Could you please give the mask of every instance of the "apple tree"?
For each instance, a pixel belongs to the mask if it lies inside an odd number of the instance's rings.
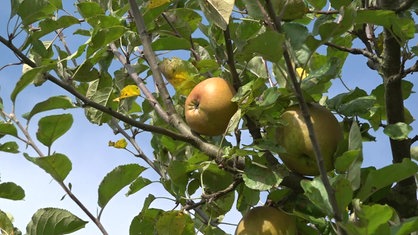
[[[61,208],[39,208],[26,227],[26,234],[66,234],[82,229],[87,222],[94,223],[102,234],[109,234],[100,219],[102,211],[122,189],[129,186],[128,196],[137,193],[153,181],[158,181],[178,205],[172,211],[150,206],[155,197],[152,193],[142,203],[142,208],[130,222],[129,234],[226,234],[220,226],[224,216],[234,209],[244,215],[260,203],[280,210],[295,220],[297,234],[409,234],[418,230],[417,171],[417,133],[412,129],[415,112],[404,104],[412,94],[417,80],[412,74],[418,70],[418,48],[415,43],[417,1],[411,0],[244,0],[240,1],[226,0],[80,0],[69,3],[61,0],[11,0],[9,21],[0,23],[7,33],[0,35],[1,46],[13,52],[15,57],[0,67],[21,66],[23,71],[10,94],[0,93],[0,150],[21,156],[42,169],[38,174],[49,174],[58,184],[66,195],[80,207],[90,221],[80,220],[80,216]],[[71,171],[72,158],[53,148],[54,142],[72,128],[73,116],[68,109],[84,110],[85,117],[91,124],[112,129],[120,140],[108,144],[132,155],[132,163],[118,166],[104,177],[100,185],[92,186],[98,193],[98,215],[88,209],[72,191],[67,179]],[[233,98],[225,100],[236,108],[218,112],[216,118],[206,120],[207,115],[196,117],[204,129],[226,118],[221,135],[204,135],[191,128],[185,118],[188,95],[198,83],[210,77],[220,77],[232,85]],[[362,57],[360,68],[371,70],[381,78],[372,89],[364,88],[365,78],[350,78],[355,85],[335,94],[329,92],[336,84],[347,79],[343,75],[348,57]],[[392,159],[392,163],[380,168],[363,166],[363,142],[374,142],[374,134],[383,132],[389,140],[391,151],[385,157]],[[28,110],[18,110],[25,115],[16,115],[16,101],[28,87],[38,87],[51,84],[66,92],[66,96],[46,96]],[[0,186],[0,200],[23,200],[26,190],[9,179],[2,179]],[[297,117],[304,128],[303,135],[294,135],[298,128],[277,129],[290,124],[282,117],[291,107],[299,109]],[[195,111],[204,112],[216,106],[226,94],[222,91],[206,95],[210,90],[202,88],[197,95],[211,100]],[[4,210],[0,207],[0,234],[22,234]],[[315,117],[312,108],[315,102],[338,119],[338,128],[331,128],[327,118]],[[149,179],[140,174],[146,169],[152,169],[160,177]],[[309,151],[289,156],[302,142]],[[307,174],[300,170],[307,158],[311,160]],[[143,151],[144,144],[154,149],[151,155]],[[142,136],[150,136],[151,142],[141,142]],[[34,117],[40,117],[38,123],[30,122]],[[287,139],[285,146],[277,139]],[[285,161],[289,157],[293,167]],[[137,157],[144,161],[138,165]]]

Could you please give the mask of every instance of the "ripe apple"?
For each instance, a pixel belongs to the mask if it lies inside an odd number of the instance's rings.
[[[312,144],[310,139],[308,130],[298,104],[285,110],[281,117],[283,124],[276,129],[276,135],[277,143],[286,149],[286,152],[279,154],[280,157],[287,167],[294,172],[304,175],[318,175],[319,171],[316,163],[316,159]],[[343,138],[342,130],[335,116],[326,108],[318,104],[308,104],[310,114],[318,144],[324,160],[325,167],[327,171],[333,169],[334,165],[334,153],[336,152],[338,144]]]
[[[231,118],[237,110],[237,104],[231,101],[236,92],[232,85],[224,79],[217,77],[213,77],[202,81],[194,87],[188,96],[185,102],[185,115],[186,121],[192,130],[202,135],[215,136],[224,133]]]
[[[294,217],[283,212],[278,209],[271,207],[255,207],[248,212],[241,220],[236,228],[235,235],[296,235],[296,222]]]

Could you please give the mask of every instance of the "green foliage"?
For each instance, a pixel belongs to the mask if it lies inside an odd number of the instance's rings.
[[[134,182],[135,183],[137,178],[146,168],[136,164],[132,164],[128,165],[123,165],[117,167],[106,175],[100,184],[98,190],[98,205],[103,208],[104,208],[114,195],[126,186]],[[135,185],[131,187],[139,187]]]
[[[24,189],[21,187],[12,182],[6,182],[4,183],[0,183],[0,198],[3,198],[13,200],[20,200],[24,199],[25,195]]]
[[[418,230],[417,215],[404,216],[404,203],[391,202],[389,196],[397,192],[391,188],[402,180],[415,178],[418,171],[416,146],[407,146],[412,156],[379,169],[363,166],[363,142],[377,140],[372,135],[382,132],[395,143],[416,141],[413,115],[406,106],[397,118],[389,117],[387,84],[398,78],[400,98],[395,106],[401,106],[413,94],[415,81],[407,81],[405,76],[418,70],[413,64],[418,54],[418,47],[412,43],[416,38],[415,6],[397,11],[381,9],[371,0],[367,6],[362,1],[336,0],[305,0],[290,18],[286,16],[286,3],[280,0],[262,1],[245,0],[241,1],[199,0],[162,1],[160,6],[150,7],[151,1],[137,1],[138,16],[127,0],[106,0],[76,1],[70,9],[60,0],[11,0],[10,19],[18,25],[7,35],[0,35],[2,44],[9,48],[23,64],[22,74],[9,95],[10,102],[2,103],[8,94],[0,93],[0,151],[11,153],[23,152],[25,158],[39,167],[57,181],[71,199],[77,198],[71,191],[71,184],[64,184],[72,168],[71,158],[59,153],[52,153],[52,144],[65,134],[71,135],[74,113],[65,113],[77,108],[83,110],[85,117],[91,124],[110,127],[115,134],[122,134],[128,145],[120,149],[144,160],[139,164],[136,157],[130,163],[116,167],[105,176],[97,188],[100,211],[96,223],[103,234],[104,229],[99,219],[104,209],[119,192],[128,186],[126,197],[142,191],[152,183],[161,184],[178,207],[168,212],[150,205],[160,196],[153,192],[142,202],[142,208],[132,220],[128,234],[194,234],[198,231],[204,234],[226,234],[218,225],[230,211],[237,210],[243,214],[260,202],[279,207],[297,218],[299,234],[336,234],[339,227],[349,234],[407,234]],[[282,123],[280,116],[287,107],[301,102],[301,96],[305,101],[320,103],[333,112],[341,121],[344,137],[335,154],[335,169],[311,178],[292,173],[281,163],[279,155],[287,150],[276,144],[275,128]],[[158,65],[161,59],[177,56],[192,69],[196,79],[219,76],[232,82],[238,92],[232,100],[239,106],[223,136],[211,137],[195,135],[184,122],[185,97],[160,77]],[[87,223],[64,209],[46,208],[37,211],[27,226],[27,234],[68,234],[83,228]],[[383,77],[383,82],[370,88],[366,77],[344,78],[343,73],[349,53],[365,56],[370,67]],[[67,95],[39,94],[43,99],[22,111],[25,124],[14,114],[20,99],[28,90],[45,84],[60,87]],[[0,182],[0,198],[18,200],[25,199],[25,190],[13,182]],[[10,215],[0,210],[0,230],[8,234],[19,234]],[[329,98],[336,81],[357,80],[355,87],[350,87]],[[122,89],[130,84],[140,88],[140,95],[117,101]],[[399,58],[388,58],[387,43],[388,33],[399,45]],[[32,119],[46,112],[54,113],[39,118],[34,140]],[[394,75],[386,76],[395,60],[401,62]],[[151,179],[140,175],[148,168],[159,175]],[[16,140],[34,150],[38,156],[19,145]],[[153,150],[149,157],[143,150],[145,144]],[[150,144],[141,140],[144,134],[151,138]],[[40,144],[46,146],[48,153],[43,153]],[[337,209],[342,220],[336,220]]]
[[[71,127],[73,122],[73,118],[71,114],[61,114],[57,115],[53,115],[44,117],[39,120],[38,125],[38,130],[36,134],[39,141],[46,146],[51,147],[52,143],[68,131]]]
[[[87,221],[84,221],[74,215],[68,211],[62,209],[54,208],[44,208],[39,210],[32,216],[31,220],[26,229],[27,234],[34,235],[49,234],[53,235],[64,234],[68,234],[83,228],[86,225]]]
[[[62,154],[56,153],[52,155],[44,157],[31,157],[27,154],[25,153],[24,155],[27,160],[33,163],[45,171],[49,174],[56,180],[59,182],[63,182],[70,172],[72,168],[72,164],[68,157]]]

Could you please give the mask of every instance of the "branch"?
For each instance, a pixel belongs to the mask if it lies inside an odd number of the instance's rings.
[[[405,122],[405,114],[404,101],[402,93],[402,77],[399,73],[402,71],[401,52],[401,47],[395,35],[393,35],[392,30],[385,28],[383,32],[383,60],[382,67],[380,72],[383,78],[385,90],[385,101],[387,116],[387,120],[388,124],[393,124],[399,122]],[[390,204],[398,211],[401,218],[407,218],[415,216],[415,212],[418,207],[417,195],[416,194],[417,187],[415,178],[413,176],[398,182],[393,191],[396,195]],[[401,162],[405,158],[411,159],[410,150],[410,139],[401,140],[397,140],[390,138],[390,142],[393,162],[397,163]],[[393,0],[382,0],[381,4],[384,9],[390,9],[393,4]],[[400,203],[396,200],[401,200],[406,203]]]
[[[409,74],[411,74],[418,71],[418,61],[416,61],[414,65],[413,65],[407,69],[403,71],[402,70],[401,77],[403,78],[407,76]]]
[[[283,56],[286,64],[296,97],[299,103],[303,116],[305,122],[309,132],[309,136],[313,146],[314,153],[316,158],[317,166],[320,172],[320,176],[326,190],[334,215],[334,219],[338,222],[342,222],[342,216],[339,210],[335,195],[335,192],[331,185],[327,176],[327,172],[325,168],[324,161],[322,154],[319,148],[318,140],[315,134],[312,121],[309,113],[309,109],[303,95],[300,85],[297,80],[295,70],[289,51],[289,46],[285,43],[283,46]],[[266,0],[267,11],[271,19],[273,20],[276,31],[281,32],[281,23],[279,19],[276,15],[272,4],[270,0]],[[337,225],[338,233],[343,235],[343,230]]]
[[[410,143],[411,141],[411,145],[418,141],[418,135],[416,135],[412,138],[411,137]]]
[[[135,21],[138,33],[142,42],[143,47],[144,51],[144,55],[147,61],[150,66],[151,71],[158,90],[160,91],[163,101],[167,108],[166,112],[168,116],[168,123],[177,129],[187,141],[185,141],[196,147],[209,156],[219,164],[223,163],[223,159],[221,155],[221,148],[206,142],[199,136],[192,132],[190,128],[181,117],[177,113],[171,98],[170,94],[169,94],[164,82],[160,71],[158,65],[157,58],[151,46],[151,41],[150,36],[147,31],[145,25],[144,19],[139,11],[138,6],[135,0],[128,0],[131,7],[131,11]]]
[[[348,48],[328,42],[323,43],[328,46],[336,49],[342,51],[350,53],[356,55],[363,55],[369,59],[375,62],[379,62],[379,58],[374,54],[364,49],[352,48]]]
[[[402,13],[400,12],[405,11],[412,7],[412,5],[417,1],[415,0],[404,0],[406,1],[401,1],[401,2],[398,8],[396,9],[395,10],[396,13]]]
[[[236,178],[229,186],[224,189],[211,194],[207,194],[203,193],[202,195],[202,199],[203,199],[209,203],[235,190],[235,188],[244,180],[240,177],[238,178]]]
[[[164,121],[169,122],[169,118],[166,112],[165,111],[154,96],[149,90],[146,86],[142,79],[140,79],[138,75],[135,71],[133,67],[129,64],[125,58],[118,50],[115,44],[111,43],[109,46],[112,52],[125,68],[132,79],[137,85],[150,103],[152,105],[159,115]]]
[[[114,118],[112,118],[111,123],[117,130],[120,133],[130,142],[137,152],[136,156],[140,157],[142,159],[156,172],[162,177],[163,176],[161,172],[155,165],[153,161],[149,158],[148,158],[136,141],[134,137],[131,136],[122,128],[121,127]]]
[[[224,33],[225,47],[227,55],[227,63],[229,67],[230,72],[232,76],[233,84],[235,89],[238,90],[238,89],[241,85],[241,84],[238,73],[235,66],[234,55],[233,53],[232,40],[231,41],[229,26],[227,26],[226,30],[222,32]]]
[[[148,33],[146,28],[144,19],[135,0],[129,0],[130,7],[130,11],[131,11],[135,21],[137,30],[142,43],[144,55],[148,64],[149,64],[157,88],[163,97],[163,101],[167,108],[167,112],[169,116],[177,114],[170,95],[166,87],[162,76],[158,66],[158,62],[157,57],[154,52],[151,46],[152,41]]]
[[[330,10],[326,11],[318,10],[309,10],[308,13],[318,14],[323,15],[329,15],[340,14],[340,11],[338,10]]]

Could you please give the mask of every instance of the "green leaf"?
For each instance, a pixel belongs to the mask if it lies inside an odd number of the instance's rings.
[[[307,28],[303,25],[297,23],[289,22],[283,24],[283,30],[288,38],[292,46],[292,48],[296,50],[301,48],[304,44],[309,34],[309,32]]]
[[[315,205],[319,208],[321,208],[323,212],[329,215],[333,215],[332,210],[325,187],[320,179],[321,178],[315,177],[312,181],[308,180],[303,180],[301,181],[301,185],[304,190],[304,195]]]
[[[271,169],[267,167],[256,164],[248,164],[250,165],[246,165],[244,174],[242,176],[246,186],[252,189],[257,190],[263,191],[264,190],[268,190],[279,185],[282,180],[282,178],[275,172]]]
[[[335,9],[337,10],[344,6],[347,6],[353,2],[350,0],[330,0],[331,6]]]
[[[169,212],[164,212],[159,218],[156,224],[156,229],[158,233],[159,234],[182,235],[194,235],[195,233],[194,228],[194,224],[192,220],[189,215],[185,214],[184,212],[176,211],[167,211]]]
[[[119,39],[125,32],[126,28],[122,26],[112,26],[114,27],[103,28],[99,28],[98,31],[93,34],[87,51],[87,57],[90,57],[96,51],[105,47],[110,43],[114,41]]]
[[[274,105],[279,97],[280,96],[280,92],[279,92],[277,87],[271,87],[264,90],[264,91],[261,97],[260,101],[257,101],[258,105],[263,108]]]
[[[4,144],[0,144],[0,151],[11,153],[19,153],[19,147],[17,143],[13,141],[9,141],[11,142],[5,142]]]
[[[131,164],[127,165],[122,165],[117,167],[107,174],[103,179],[99,186],[98,193],[98,205],[103,209],[111,199],[114,196],[122,189],[126,186],[134,181],[146,168],[141,166],[137,164]]]
[[[191,48],[190,41],[184,38],[181,38],[173,36],[165,36],[160,38],[152,43],[152,47],[154,51],[165,50],[187,50]]]
[[[392,226],[391,227],[391,234],[398,235],[408,235],[413,233],[414,232],[418,231],[418,216],[414,217],[412,217],[410,218],[404,219],[400,225]]]
[[[206,165],[202,173],[201,178],[201,179],[203,186],[207,192],[211,193],[222,190],[229,186],[233,181],[231,174],[221,169],[215,164],[211,163],[211,164]]]
[[[177,187],[181,188],[182,191],[186,189],[186,186],[188,182],[188,177],[190,172],[197,169],[198,167],[197,165],[193,165],[186,161],[175,160],[175,161],[170,162],[170,163],[167,170],[169,176],[172,184],[176,185]]]
[[[88,222],[82,220],[70,212],[66,210],[55,208],[44,208],[38,210],[32,217],[32,218],[26,229],[28,235],[43,235],[48,234],[53,235],[66,234],[74,232],[80,229],[85,227]]]
[[[236,203],[236,207],[238,211],[243,212],[247,211],[250,207],[256,205],[260,200],[260,193],[258,190],[254,190],[249,188],[244,184],[240,184],[237,188],[236,190],[238,194],[237,202]],[[270,195],[273,195],[270,192],[269,197],[271,200]]]
[[[361,131],[357,123],[358,122],[353,122],[350,128],[349,136],[349,140],[348,149],[351,150],[362,150],[362,138]]]
[[[412,130],[412,128],[411,126],[407,124],[402,122],[397,122],[399,123],[391,124],[387,125],[384,129],[383,132],[392,139],[397,140],[402,140],[407,139],[409,134]]]
[[[418,171],[418,165],[414,162],[409,159],[405,159],[400,163],[395,163],[391,165],[385,167],[378,170],[373,170],[368,174],[366,179],[363,185],[357,195],[357,197],[362,201],[364,201],[375,192],[381,189],[394,183],[402,180],[412,176]]]
[[[103,15],[105,14],[103,9],[101,7],[97,2],[81,2],[77,4],[78,10],[80,14],[83,18],[88,18],[99,15]]]
[[[393,217],[394,211],[392,208],[387,205],[374,204],[370,206],[361,204],[358,200],[354,200],[353,205],[355,213],[359,220],[357,224],[360,228],[365,228],[365,231],[367,231],[367,234],[376,234],[389,235],[389,226],[388,221]]]
[[[23,0],[20,4],[17,10],[17,14],[22,18],[22,22],[24,25],[28,25],[40,19],[46,18],[49,17],[54,16],[55,11],[59,10],[57,9],[62,9],[62,4],[61,0],[35,0],[37,1],[29,0]]]
[[[101,78],[89,83],[89,86],[86,95],[86,97],[95,102],[104,106],[107,106],[115,110],[117,109],[117,102],[112,102],[111,96],[113,92],[113,88],[107,84],[101,84],[106,83],[103,78]],[[109,116],[102,112],[96,109],[91,107],[86,107],[86,115],[89,121],[96,124],[101,124],[106,122],[111,119]]]
[[[360,97],[343,104],[338,108],[338,112],[341,114],[348,116],[360,116],[365,114],[369,112],[369,111],[374,105],[377,99],[373,96],[363,96],[365,97]]]
[[[315,9],[316,10],[322,10],[325,6],[327,2],[326,0],[308,0],[309,4],[311,4]]]
[[[361,157],[361,150],[350,150],[345,152],[341,155],[342,156],[337,157],[335,162],[334,164],[337,172],[342,173],[346,172],[358,158],[360,155]]]
[[[24,72],[20,79],[17,83],[11,94],[10,98],[13,103],[16,101],[16,98],[19,93],[30,84],[39,76],[42,76],[42,73],[48,70],[48,68],[44,67],[36,67]]]
[[[49,174],[56,180],[59,182],[63,182],[71,170],[72,168],[72,164],[68,157],[62,154],[56,153],[54,154],[49,156],[43,157],[31,157],[26,154],[24,154],[25,158],[38,166],[44,170]]]
[[[160,20],[159,24],[158,31],[165,32],[171,32],[175,27],[177,35],[183,38],[190,38],[192,34],[199,26],[202,20],[202,16],[194,10],[187,8],[177,8],[168,10],[164,13],[164,17],[161,16],[159,19]]]
[[[282,51],[282,45],[285,38],[283,34],[280,34],[275,31],[267,31],[248,41],[248,43],[244,47],[243,55],[244,59],[249,60],[256,56],[261,56],[265,59],[273,62],[277,62],[281,59]]]
[[[3,198],[13,200],[20,200],[24,199],[25,195],[23,188],[12,182],[7,182],[3,183],[0,183],[0,198]]]
[[[99,79],[100,75],[99,71],[94,66],[90,60],[86,60],[85,62],[78,66],[73,70],[74,72],[73,77],[72,75],[73,80],[81,82],[90,82]]]
[[[33,37],[37,39],[41,38],[43,36],[55,31],[56,30],[60,29],[64,29],[75,24],[79,24],[80,22],[78,19],[72,16],[64,15],[55,20],[51,18],[47,18],[43,20],[39,23],[39,26],[42,30],[37,31],[33,33]]]
[[[230,18],[234,5],[235,0],[199,0],[199,3],[201,8],[207,19],[214,23],[215,24],[223,30],[227,30],[226,29],[229,23]]]
[[[335,37],[339,36],[347,32],[353,25],[355,19],[356,11],[353,7],[347,7],[340,9],[340,14],[342,17],[339,21],[338,23],[330,22],[325,23],[319,26],[319,32],[323,41],[327,40],[328,38]]]
[[[29,121],[33,116],[41,112],[57,109],[68,109],[77,107],[75,106],[70,98],[66,96],[53,96],[55,97],[51,97],[46,100],[36,104],[29,113],[24,115],[24,119],[25,118]]]
[[[163,211],[159,209],[155,209],[151,208],[153,209],[143,209],[140,214],[134,217],[131,223],[129,230],[129,234],[132,235],[145,234],[143,235],[150,234],[156,234],[155,228],[157,220],[162,215]]]
[[[14,234],[14,227],[12,222],[8,215],[4,212],[0,210],[0,231],[2,231],[6,234]]]
[[[15,127],[13,123],[0,122],[0,138],[4,136],[5,135],[10,135],[16,137],[18,136],[16,127]]]
[[[367,10],[358,10],[355,20],[357,24],[361,24],[368,23],[382,26],[393,31],[393,33],[399,37],[401,41],[405,41],[414,37],[415,31],[415,24],[412,18],[405,17],[399,16],[393,11],[389,10],[378,10],[372,9],[374,10],[365,9]]]
[[[339,211],[346,211],[348,205],[351,203],[353,194],[353,190],[351,184],[352,183],[341,175],[333,179],[331,183],[333,188],[334,188],[335,196],[338,205]]]
[[[71,114],[61,114],[59,115],[53,115],[44,117],[39,120],[38,125],[38,130],[36,134],[37,138],[40,142],[46,146],[51,147],[52,143],[64,134],[71,128],[73,122],[73,118]]]
[[[137,192],[146,186],[152,183],[149,179],[141,177],[138,177],[134,182],[130,184],[129,189],[130,190],[126,193],[126,197],[127,196],[131,195]]]

